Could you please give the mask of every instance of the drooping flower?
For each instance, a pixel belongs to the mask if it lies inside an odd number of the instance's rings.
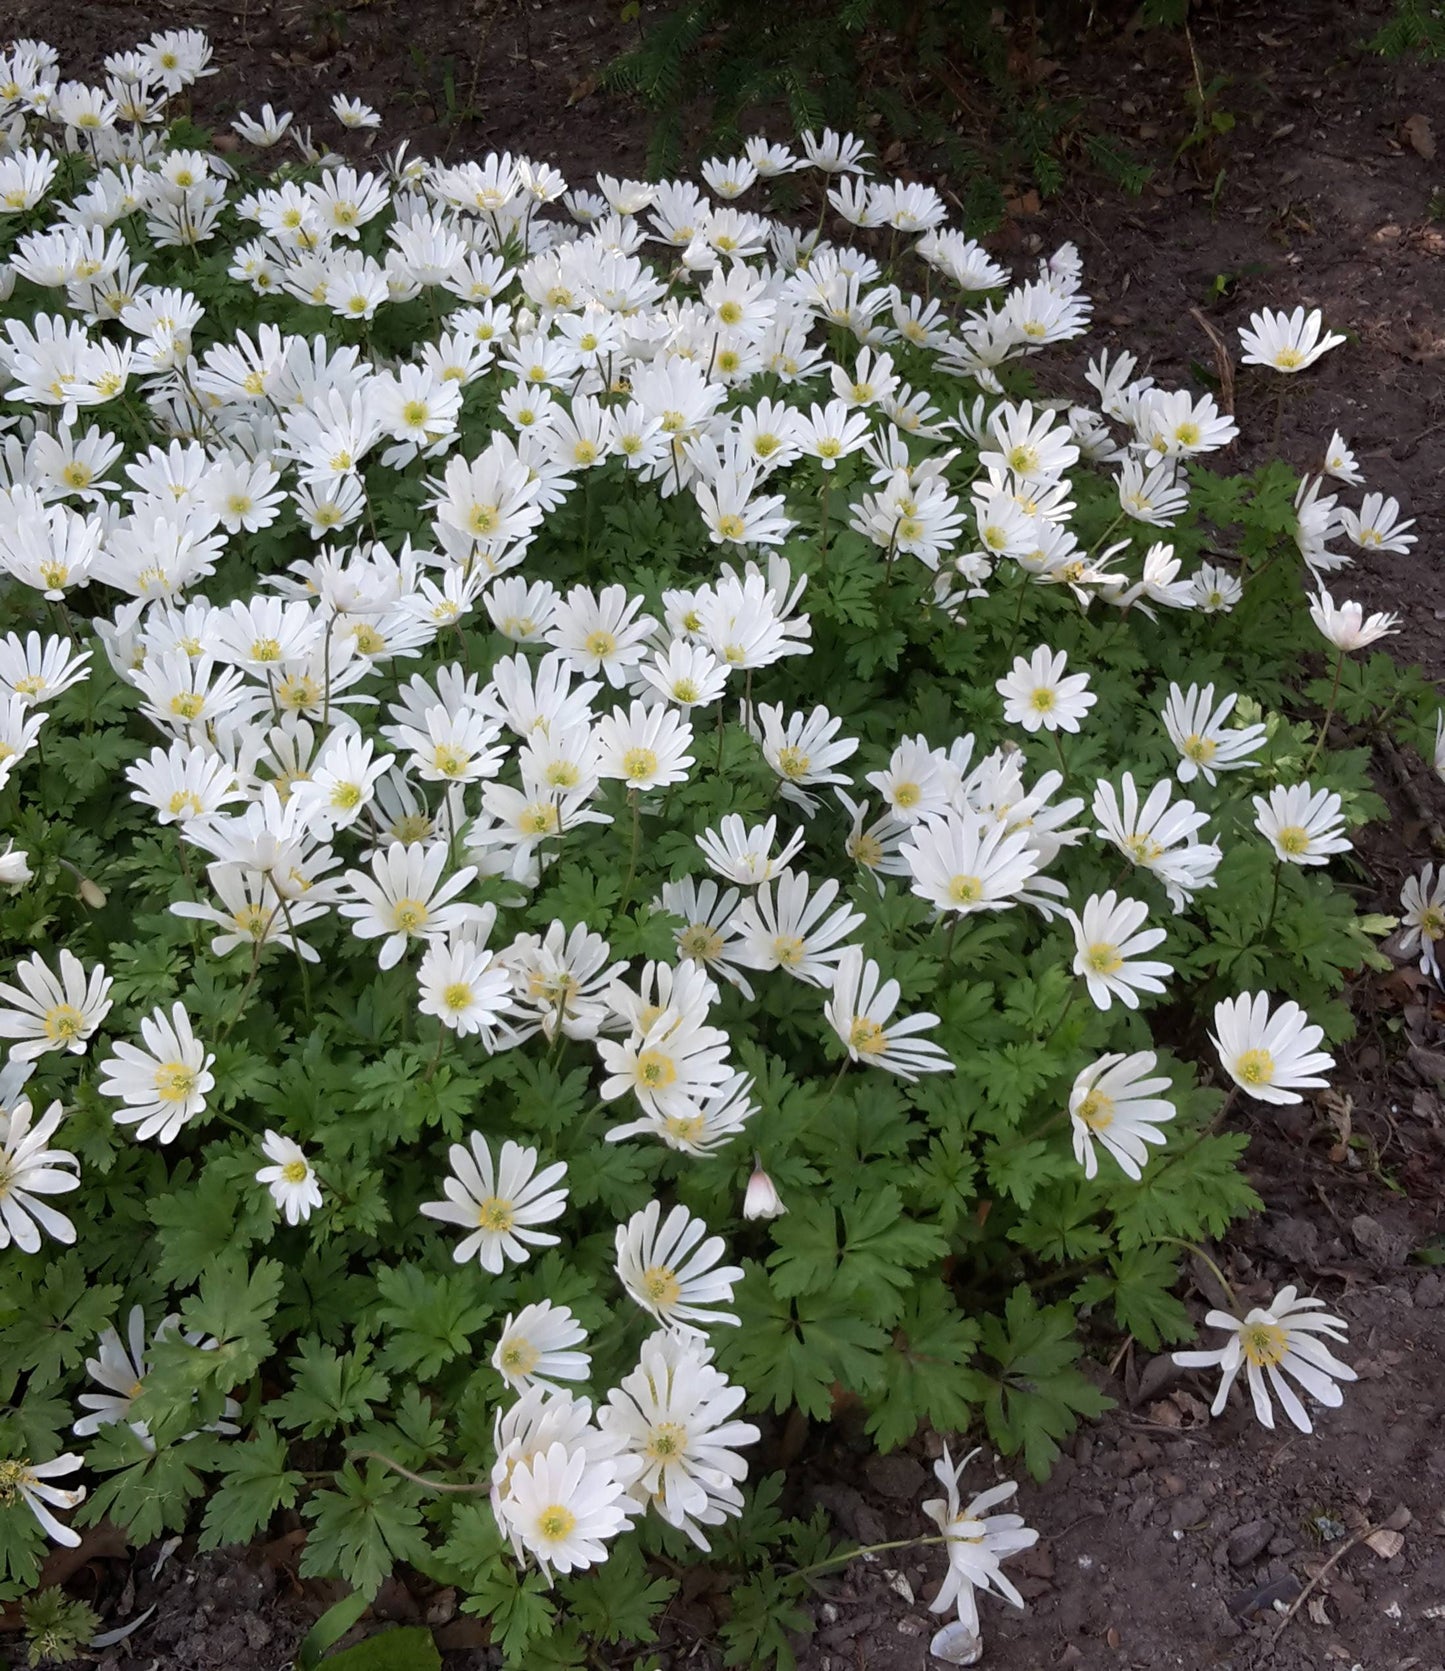
[[[975,1638],[980,1635],[976,1591],[993,1592],[1022,1610],[1025,1600],[1002,1571],[1002,1561],[1036,1544],[1039,1534],[1014,1513],[991,1514],[987,1511],[1012,1497],[1018,1489],[1015,1481],[1004,1481],[962,1503],[959,1486],[963,1471],[981,1453],[977,1448],[955,1464],[945,1443],[943,1455],[935,1464],[934,1473],[946,1492],[944,1497],[923,1502],[922,1509],[944,1536],[949,1565],[945,1578],[929,1609],[940,1613],[956,1606],[959,1623]]]
[[[1277,1397],[1288,1419],[1302,1433],[1314,1431],[1306,1408],[1286,1377],[1292,1378],[1313,1400],[1327,1408],[1338,1408],[1344,1400],[1338,1382],[1356,1380],[1356,1372],[1333,1355],[1326,1342],[1344,1343],[1349,1328],[1344,1320],[1322,1311],[1323,1300],[1299,1297],[1292,1284],[1280,1290],[1268,1307],[1253,1307],[1242,1320],[1220,1309],[1207,1312],[1206,1326],[1227,1331],[1228,1341],[1219,1349],[1175,1352],[1172,1359],[1183,1368],[1219,1368],[1223,1375],[1210,1411],[1217,1416],[1223,1411],[1231,1387],[1243,1369],[1257,1419],[1267,1430],[1275,1427],[1272,1394]]]

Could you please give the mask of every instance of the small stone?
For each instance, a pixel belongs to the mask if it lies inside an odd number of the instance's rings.
[[[1171,1512],[1169,1522],[1172,1529],[1183,1531],[1200,1525],[1206,1518],[1206,1506],[1202,1498],[1196,1495],[1190,1495],[1181,1498],[1174,1503]]]
[[[1274,1528],[1270,1521],[1260,1519],[1248,1522],[1237,1528],[1230,1536],[1227,1543],[1227,1560],[1232,1567],[1239,1568],[1254,1562],[1266,1549],[1274,1535]]]
[[[1413,1295],[1416,1308],[1433,1309],[1445,1306],[1445,1278],[1437,1271],[1427,1271],[1416,1285]]]
[[[865,1465],[864,1472],[869,1485],[882,1496],[899,1501],[911,1501],[916,1499],[928,1481],[928,1475],[919,1462],[903,1453],[873,1456]]]
[[[1296,1541],[1286,1533],[1280,1532],[1271,1539],[1267,1547],[1269,1555],[1276,1558],[1287,1556],[1295,1551],[1298,1547]]]

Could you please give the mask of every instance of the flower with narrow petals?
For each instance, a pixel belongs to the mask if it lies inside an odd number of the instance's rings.
[[[255,1175],[256,1181],[266,1185],[276,1206],[283,1214],[288,1224],[294,1226],[309,1219],[311,1212],[322,1205],[322,1192],[315,1172],[300,1145],[283,1135],[269,1129],[264,1132],[261,1146],[263,1155],[271,1164],[260,1169]]]
[[[944,1536],[949,1565],[945,1579],[929,1609],[941,1613],[956,1605],[959,1622],[972,1638],[979,1636],[979,1621],[975,1591],[993,1592],[1022,1610],[1024,1598],[1002,1572],[1001,1563],[1009,1557],[1033,1546],[1040,1535],[1014,1513],[991,1515],[987,1511],[1012,1497],[1018,1489],[1015,1481],[1004,1481],[962,1503],[958,1486],[964,1469],[981,1453],[976,1448],[955,1465],[946,1444],[933,1472],[946,1491],[945,1497],[923,1502],[922,1509]]]
[[[1277,1397],[1289,1420],[1301,1433],[1313,1432],[1308,1412],[1286,1378],[1291,1376],[1308,1395],[1325,1408],[1338,1408],[1344,1400],[1338,1382],[1356,1380],[1356,1372],[1333,1355],[1325,1341],[1342,1345],[1348,1332],[1346,1322],[1321,1310],[1324,1301],[1298,1297],[1294,1285],[1282,1288],[1268,1306],[1252,1308],[1242,1320],[1218,1309],[1207,1312],[1206,1326],[1227,1331],[1227,1343],[1219,1349],[1174,1352],[1174,1362],[1185,1368],[1220,1368],[1223,1376],[1210,1410],[1217,1417],[1223,1410],[1231,1388],[1243,1368],[1257,1418],[1266,1429],[1274,1429],[1274,1415],[1271,1392]]]
[[[1200,776],[1212,787],[1219,772],[1248,768],[1255,763],[1253,758],[1266,736],[1266,727],[1259,723],[1229,729],[1225,726],[1240,697],[1230,693],[1216,705],[1213,683],[1202,688],[1192,684],[1185,691],[1171,682],[1163,714],[1164,727],[1181,758],[1175,773],[1184,784]]]
[[[654,1200],[616,1229],[617,1273],[629,1297],[666,1327],[704,1331],[718,1324],[738,1325],[741,1319],[721,1307],[731,1302],[734,1285],[744,1276],[742,1268],[719,1265],[726,1251],[721,1236],[708,1236],[707,1224],[677,1204],[663,1220],[661,1203]]]
[[[1306,783],[1291,786],[1277,785],[1267,799],[1253,797],[1257,830],[1269,841],[1279,861],[1304,866],[1326,865],[1333,854],[1350,851],[1351,843],[1344,831],[1343,803],[1339,794],[1326,789],[1314,790]]]
[[[28,1099],[19,1097],[8,1112],[0,1108],[0,1251],[12,1245],[25,1254],[39,1251],[43,1234],[65,1244],[73,1244],[77,1238],[73,1222],[50,1205],[47,1198],[79,1188],[79,1162],[72,1152],[48,1147],[63,1119],[63,1105],[57,1100],[32,1126],[32,1106]]]
[[[1326,352],[1347,340],[1343,334],[1324,332],[1322,311],[1296,307],[1292,314],[1266,309],[1251,315],[1248,325],[1240,328],[1239,334],[1243,350],[1242,363],[1265,366],[1287,374],[1294,374],[1310,366]]]
[[[206,1109],[206,1095],[216,1084],[210,1069],[215,1059],[195,1037],[184,1006],[177,1001],[168,1014],[159,1007],[139,1023],[145,1049],[120,1040],[113,1046],[114,1054],[100,1063],[102,1094],[120,1099],[124,1105],[112,1115],[118,1125],[134,1125],[137,1139],[157,1138],[163,1145],[174,1140],[184,1127]]]
[[[882,981],[879,966],[856,946],[847,946],[836,967],[831,995],[824,1007],[825,1016],[846,1049],[849,1059],[883,1069],[911,1082],[923,1073],[953,1071],[954,1064],[939,1044],[912,1036],[937,1026],[940,1018],[928,1012],[889,1021],[899,1001],[900,989],[897,980]]]
[[[538,1169],[538,1150],[506,1140],[495,1163],[486,1138],[473,1131],[468,1145],[454,1144],[448,1149],[452,1173],[443,1180],[444,1201],[421,1203],[420,1210],[425,1216],[464,1228],[469,1232],[453,1250],[454,1261],[463,1264],[475,1256],[484,1269],[495,1275],[502,1272],[508,1259],[519,1264],[529,1258],[532,1248],[557,1245],[559,1237],[535,1227],[559,1218],[566,1204],[567,1190],[560,1186],[568,1167],[561,1161]]]
[[[1166,1076],[1152,1076],[1158,1060],[1152,1050],[1129,1054],[1112,1052],[1079,1072],[1070,1093],[1069,1104],[1075,1159],[1084,1167],[1086,1178],[1093,1179],[1099,1168],[1093,1144],[1101,1144],[1131,1179],[1140,1179],[1150,1144],[1161,1145],[1167,1140],[1159,1127],[1175,1117],[1175,1105],[1157,1094],[1171,1085]]]
[[[1419,953],[1421,971],[1433,977],[1438,983],[1441,979],[1441,946],[1445,939],[1445,864],[1437,868],[1434,863],[1427,863],[1418,875],[1406,878],[1401,889],[1402,922],[1401,953],[1408,957]]]
[[[1162,978],[1173,973],[1171,964],[1144,960],[1142,954],[1156,947],[1166,938],[1166,930],[1146,927],[1149,907],[1141,901],[1119,897],[1112,890],[1088,898],[1081,913],[1066,912],[1074,931],[1076,950],[1072,971],[1085,979],[1091,999],[1100,1010],[1108,1010],[1114,996],[1132,1010],[1139,1006],[1139,993],[1160,993],[1166,990]]]
[[[1271,1014],[1268,995],[1261,992],[1220,1001],[1215,1007],[1212,1039],[1223,1067],[1237,1086],[1256,1100],[1278,1104],[1301,1103],[1301,1090],[1326,1087],[1328,1080],[1325,1076],[1334,1066],[1333,1057],[1317,1048],[1325,1036],[1322,1027],[1310,1024],[1306,1014],[1294,1001],[1287,1001]]]
[[[1311,617],[1322,635],[1342,653],[1364,648],[1382,637],[1399,631],[1399,616],[1391,612],[1377,612],[1366,616],[1363,605],[1351,600],[1337,606],[1329,592],[1321,591],[1311,601],[1309,606]]]
[[[84,1052],[90,1039],[112,1007],[109,992],[113,981],[97,963],[88,973],[70,950],[62,948],[58,959],[59,975],[55,974],[38,954],[18,964],[13,972],[20,986],[0,985],[0,1037],[17,1040],[9,1053],[16,1060],[31,1060],[51,1051]]]
[[[81,1534],[58,1520],[52,1512],[52,1508],[75,1508],[87,1495],[84,1487],[64,1488],[51,1483],[58,1477],[72,1473],[83,1465],[83,1457],[74,1453],[66,1453],[46,1463],[36,1464],[26,1459],[0,1460],[0,1509],[21,1501],[32,1512],[44,1532],[55,1543],[72,1549],[81,1544]]]
[[[1004,718],[1008,723],[1022,725],[1029,733],[1040,730],[1078,732],[1082,718],[1097,701],[1097,696],[1088,689],[1089,675],[1082,673],[1065,676],[1067,654],[1040,646],[1030,658],[1016,657],[1009,675],[996,681],[995,688],[1004,698]]]
[[[514,1391],[520,1394],[533,1385],[556,1391],[558,1381],[584,1381],[589,1374],[590,1354],[575,1349],[587,1340],[586,1332],[568,1307],[546,1300],[526,1306],[506,1318],[490,1363]]]

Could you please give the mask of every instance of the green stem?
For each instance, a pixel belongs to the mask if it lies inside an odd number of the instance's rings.
[[[1185,1239],[1167,1235],[1159,1235],[1154,1238],[1155,1242],[1176,1246],[1195,1255],[1216,1278],[1227,1297],[1232,1308],[1238,1309],[1238,1300],[1233,1286],[1224,1275],[1218,1264],[1195,1243]]]
[[[636,789],[629,789],[627,793],[631,810],[632,820],[629,865],[618,909],[623,912],[630,903],[633,886],[635,879],[640,847],[640,817],[639,794]]]
[[[1273,924],[1279,896],[1281,876],[1284,866],[1282,860],[1277,857],[1274,868],[1273,882],[1268,909],[1260,933],[1262,942]]]
[[[1304,768],[1303,777],[1308,778],[1324,744],[1334,714],[1340,686],[1345,655],[1344,648],[1338,648],[1334,676],[1328,705],[1317,740]]]
[[[930,1546],[951,1541],[945,1533],[877,1543],[857,1547],[795,1570],[791,1576],[806,1577],[833,1567],[847,1564],[854,1560],[869,1554],[885,1552],[900,1549]]]

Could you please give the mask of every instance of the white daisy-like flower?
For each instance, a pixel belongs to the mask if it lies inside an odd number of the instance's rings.
[[[882,981],[880,967],[857,946],[848,946],[839,960],[824,1014],[852,1060],[881,1068],[911,1082],[923,1073],[953,1071],[954,1064],[940,1044],[912,1036],[938,1026],[939,1016],[924,1012],[890,1021],[901,994],[896,980]]]
[[[112,1113],[116,1124],[136,1126],[135,1135],[140,1141],[155,1137],[163,1144],[173,1142],[184,1127],[206,1109],[206,1095],[216,1082],[210,1070],[216,1059],[195,1036],[183,1005],[176,1001],[169,1014],[159,1007],[139,1022],[144,1048],[120,1040],[113,1046],[114,1054],[100,1063],[102,1094],[120,1099],[125,1105]]]
[[[1324,1037],[1323,1027],[1311,1024],[1305,1012],[1294,1001],[1287,1001],[1271,1014],[1268,994],[1258,992],[1220,1001],[1215,1007],[1212,1039],[1223,1067],[1237,1086],[1257,1100],[1282,1105],[1302,1102],[1301,1090],[1326,1087],[1334,1058],[1318,1048]]]
[[[25,1459],[0,1460],[0,1509],[19,1501],[28,1507],[51,1542],[70,1548],[79,1547],[81,1534],[58,1520],[52,1512],[52,1508],[70,1509],[79,1505],[86,1495],[85,1487],[65,1488],[52,1483],[56,1478],[72,1473],[83,1465],[83,1458],[77,1453],[66,1453],[48,1462],[37,1464]]]
[[[1004,699],[1004,717],[1007,723],[1021,725],[1031,733],[1040,730],[1078,732],[1082,718],[1097,701],[1097,696],[1088,689],[1089,676],[1085,673],[1066,675],[1067,656],[1065,652],[1053,652],[1046,646],[1039,646],[1029,658],[1017,657],[1008,675],[996,681],[995,688]]]
[[[1445,864],[1437,868],[1434,863],[1427,863],[1418,875],[1407,878],[1401,888],[1402,923],[1405,931],[1401,939],[1401,953],[1407,957],[1419,954],[1421,970],[1439,982],[1441,978],[1440,947],[1445,938]]]
[[[0,1037],[19,1041],[11,1047],[12,1058],[31,1060],[53,1050],[81,1054],[111,1008],[109,992],[113,982],[99,963],[88,972],[68,949],[60,949],[57,976],[37,953],[16,966],[14,973],[20,986],[0,985]]]
[[[454,1144],[448,1149],[452,1173],[443,1180],[444,1201],[421,1203],[420,1210],[425,1216],[464,1228],[469,1232],[452,1251],[455,1262],[464,1264],[474,1257],[490,1274],[500,1274],[508,1260],[519,1263],[528,1259],[533,1248],[557,1245],[559,1236],[535,1228],[558,1218],[566,1206],[567,1190],[560,1186],[568,1167],[559,1161],[538,1169],[539,1151],[505,1140],[495,1163],[486,1138],[473,1131],[468,1145]]]
[[[1337,1382],[1357,1380],[1356,1372],[1333,1355],[1325,1341],[1343,1345],[1349,1328],[1344,1320],[1322,1311],[1324,1301],[1299,1297],[1293,1285],[1282,1288],[1268,1306],[1252,1308],[1242,1320],[1220,1310],[1211,1310],[1204,1319],[1208,1327],[1225,1330],[1229,1337],[1221,1349],[1173,1352],[1174,1362],[1185,1368],[1219,1368],[1223,1375],[1210,1412],[1219,1415],[1240,1372],[1243,1368],[1257,1418],[1266,1429],[1274,1429],[1273,1392],[1291,1423],[1302,1433],[1314,1431],[1305,1406],[1286,1378],[1291,1377],[1316,1402],[1329,1409],[1341,1407],[1343,1395]]]
[[[607,1560],[607,1542],[627,1528],[637,1509],[612,1458],[596,1458],[585,1448],[571,1448],[559,1441],[514,1464],[503,1503],[505,1522],[550,1581],[553,1569],[562,1574],[579,1571]]]
[[[616,1229],[617,1273],[629,1297],[666,1327],[704,1331],[719,1324],[739,1325],[739,1317],[721,1308],[731,1302],[734,1285],[745,1275],[741,1268],[718,1264],[727,1251],[721,1236],[709,1236],[707,1224],[677,1204],[663,1220],[661,1203],[654,1200]]]
[[[777,832],[777,816],[749,829],[741,815],[729,814],[722,819],[716,829],[707,828],[695,839],[712,869],[727,880],[749,886],[754,886],[770,879],[786,869],[804,844],[803,830],[795,830],[777,855],[772,851]]]
[[[8,1111],[0,1109],[0,1251],[13,1245],[23,1253],[38,1252],[43,1234],[67,1245],[76,1242],[76,1231],[71,1221],[43,1199],[79,1188],[79,1162],[72,1152],[48,1147],[63,1119],[62,1103],[53,1102],[42,1117],[32,1125],[33,1109],[29,1100],[20,1096]]]
[[[1130,1054],[1110,1053],[1079,1072],[1071,1089],[1069,1107],[1075,1157],[1091,1180],[1099,1169],[1094,1143],[1102,1145],[1131,1179],[1140,1180],[1150,1144],[1161,1145],[1167,1140],[1159,1127],[1176,1116],[1173,1104],[1157,1094],[1170,1086],[1168,1076],[1152,1076],[1158,1059],[1152,1050]]]
[[[1304,866],[1325,866],[1332,855],[1350,850],[1352,844],[1345,833],[1343,803],[1339,794],[1327,789],[1313,790],[1308,783],[1275,787],[1267,798],[1253,797],[1257,829],[1269,842],[1279,861]]]
[[[938,1613],[956,1606],[959,1623],[973,1639],[980,1635],[975,1591],[992,1591],[1022,1610],[1024,1598],[1002,1572],[1001,1563],[1009,1557],[1033,1546],[1040,1535],[1014,1513],[991,1515],[988,1511],[1013,1496],[1018,1488],[1015,1481],[1005,1481],[989,1488],[963,1504],[958,1486],[964,1469],[981,1453],[976,1448],[955,1465],[946,1444],[942,1457],[936,1461],[934,1472],[947,1495],[924,1502],[921,1509],[943,1534],[949,1563],[945,1578],[929,1609]]]
[[[1201,687],[1192,684],[1185,690],[1171,682],[1163,714],[1164,727],[1181,758],[1175,772],[1180,781],[1186,783],[1201,775],[1212,787],[1219,772],[1249,768],[1267,733],[1262,722],[1226,730],[1226,723],[1239,700],[1237,693],[1226,696],[1216,705],[1214,684]]]
[[[1108,1010],[1115,996],[1130,1009],[1139,1007],[1139,993],[1161,994],[1165,989],[1163,978],[1173,973],[1170,963],[1144,960],[1143,955],[1165,941],[1166,930],[1145,927],[1149,912],[1145,902],[1119,897],[1111,889],[1101,895],[1090,895],[1080,915],[1068,910],[1065,914],[1073,927],[1076,945],[1073,972],[1085,979],[1091,999],[1100,1010]]]
[[[264,1132],[261,1145],[263,1156],[272,1163],[255,1173],[256,1182],[266,1185],[277,1207],[291,1226],[309,1219],[311,1212],[322,1205],[322,1193],[315,1171],[300,1145],[283,1135],[269,1129]]]
[[[490,1362],[514,1392],[521,1393],[533,1385],[557,1391],[558,1381],[586,1381],[590,1367],[590,1354],[575,1349],[586,1341],[587,1333],[567,1306],[545,1301],[528,1305],[506,1319]]]
[[[1347,340],[1343,334],[1324,332],[1322,311],[1316,308],[1308,312],[1300,305],[1291,313],[1266,309],[1251,315],[1247,326],[1240,327],[1239,333],[1243,351],[1241,363],[1265,366],[1286,374],[1294,374],[1313,364],[1326,352]]]

